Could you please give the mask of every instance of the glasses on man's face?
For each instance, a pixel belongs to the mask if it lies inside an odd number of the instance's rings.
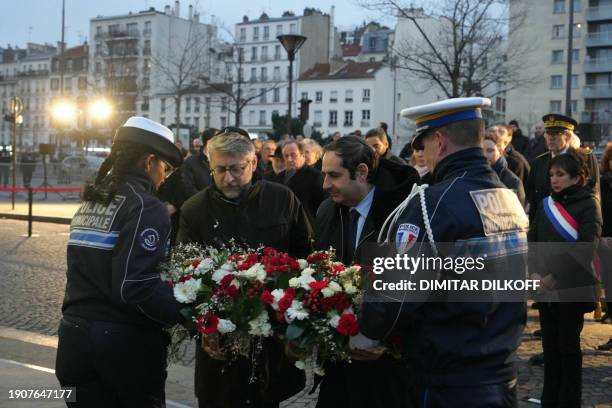
[[[220,177],[223,178],[228,171],[235,179],[241,177],[245,172],[250,163],[247,162],[245,163],[237,164],[230,166],[216,166],[211,169],[211,173]]]

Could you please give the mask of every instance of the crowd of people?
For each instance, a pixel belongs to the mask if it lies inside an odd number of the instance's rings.
[[[437,254],[436,242],[476,242],[505,254],[506,262],[493,264],[491,274],[523,272],[542,282],[543,292],[578,287],[606,286],[605,259],[612,231],[612,142],[607,146],[599,166],[590,150],[581,148],[574,119],[558,114],[545,115],[533,138],[524,137],[516,121],[485,127],[481,109],[491,103],[485,98],[457,98],[408,109],[401,114],[415,120],[418,131],[397,157],[391,151],[391,139],[384,124],[362,135],[332,136],[323,147],[312,139],[286,137],[282,142],[253,139],[242,128],[206,129],[188,150],[176,145],[171,131],[158,123],[139,117],[130,118],[117,132],[111,152],[99,170],[96,179],[84,189],[83,203],[73,219],[68,245],[67,282],[55,372],[62,386],[76,386],[78,401],[68,406],[163,407],[168,335],[164,329],[185,322],[170,288],[160,280],[156,268],[177,242],[217,246],[235,241],[248,247],[269,246],[299,259],[318,249],[335,248],[339,262],[370,266],[386,233],[389,251],[407,255]],[[368,285],[368,274],[364,275],[364,301],[359,312],[359,345],[353,348],[352,362],[329,363],[324,377],[317,379],[319,407],[518,407],[515,357],[526,322],[526,302],[474,302],[382,301]],[[200,408],[235,407],[275,407],[305,387],[304,373],[294,366],[292,356],[273,338],[263,343],[265,375],[252,379],[253,362],[245,358],[228,365],[217,335],[201,335],[196,344],[195,391]],[[538,301],[545,373],[542,400],[543,407],[580,407],[582,360],[580,338],[585,313],[595,310],[600,300],[593,291],[592,299],[577,301]],[[588,251],[530,256],[526,242],[587,243]],[[486,192],[500,205],[484,210],[476,197]],[[601,253],[600,271],[591,268],[594,253]],[[612,340],[601,349],[612,349]],[[610,318],[609,307],[602,321]]]

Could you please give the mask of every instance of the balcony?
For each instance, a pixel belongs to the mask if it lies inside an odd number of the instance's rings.
[[[129,51],[109,53],[105,55],[104,56],[105,59],[113,59],[117,60],[126,59],[137,59],[139,55],[137,50],[132,50],[130,51]]]
[[[612,46],[612,31],[601,31],[603,32],[587,33],[586,44],[587,47],[608,46]]]
[[[608,20],[612,19],[612,6],[608,5],[609,6],[591,7],[587,8],[586,15],[586,20],[590,22],[597,21]]]
[[[16,76],[19,77],[29,77],[44,76],[48,76],[50,71],[41,69],[40,70],[36,69],[38,70],[29,70],[17,72]]]
[[[581,114],[581,123],[586,124],[605,124],[609,123],[611,117],[610,113],[605,112],[587,111],[582,111]]]
[[[138,30],[120,30],[116,31],[112,31],[104,34],[104,38],[108,41],[132,40],[136,40],[139,38],[140,34]]]
[[[612,58],[600,58],[596,59],[593,59],[585,61],[584,69],[585,73],[601,73],[612,72]]]
[[[612,84],[599,84],[597,85],[585,85],[583,89],[583,97],[589,99],[608,99],[608,98],[612,99]]]

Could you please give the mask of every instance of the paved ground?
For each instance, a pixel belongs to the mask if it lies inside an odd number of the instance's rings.
[[[53,407],[52,402],[47,401],[43,404],[17,405],[5,397],[10,386],[44,384],[54,384],[54,375],[38,370],[5,362],[9,360],[50,368],[54,365],[54,346],[65,283],[65,254],[68,231],[68,225],[34,223],[34,232],[40,236],[28,238],[22,236],[26,230],[26,223],[22,221],[0,219],[0,312],[0,385],[0,407],[27,406]],[[594,321],[588,314],[582,337],[584,354],[583,389],[585,407],[612,407],[612,352],[596,352],[596,346],[607,341],[612,335],[612,325],[603,325]],[[542,368],[529,366],[526,362],[529,357],[541,350],[540,340],[528,334],[537,328],[536,311],[530,311],[529,323],[519,351],[519,392],[522,400],[532,397],[540,398],[543,376]],[[175,365],[169,380],[168,398],[177,403],[193,407],[192,382],[193,364],[188,362],[186,366]],[[285,402],[282,406],[291,408],[314,407],[315,396],[309,396],[304,392]],[[188,350],[187,361],[192,355],[192,350]],[[535,405],[522,403],[522,408]]]

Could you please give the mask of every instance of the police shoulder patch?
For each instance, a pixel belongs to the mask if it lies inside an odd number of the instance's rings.
[[[152,252],[156,251],[159,245],[160,241],[160,236],[157,230],[153,228],[146,228],[140,233],[139,238],[140,243],[141,247],[147,251]]]
[[[398,226],[395,239],[396,248],[397,252],[402,255],[407,252],[416,244],[420,231],[420,227],[414,224],[407,223],[403,223]]]

